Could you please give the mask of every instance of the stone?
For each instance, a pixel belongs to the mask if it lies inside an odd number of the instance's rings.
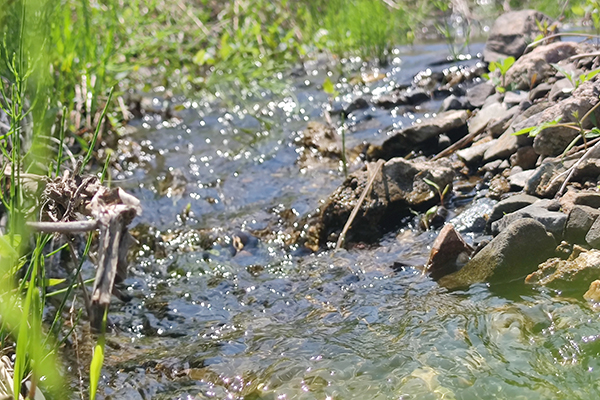
[[[573,90],[573,85],[568,79],[564,78],[554,83],[548,96],[551,101],[557,101],[566,98],[570,96]]]
[[[468,123],[468,127],[469,133],[475,135],[483,132],[490,122],[494,122],[498,118],[503,118],[508,112],[507,107],[501,103],[497,102],[494,102],[482,108],[473,116],[469,119]]]
[[[501,198],[505,194],[509,192],[511,188],[511,186],[506,177],[500,175],[496,175],[490,180],[489,184],[489,188],[488,195],[490,198],[497,199]]]
[[[494,207],[490,216],[488,220],[488,225],[491,229],[491,223],[492,223],[502,218],[505,214],[509,214],[514,212],[525,207],[533,204],[539,200],[539,198],[525,194],[517,194],[500,201]]]
[[[551,84],[547,82],[542,82],[530,91],[529,98],[532,101],[543,98],[544,97],[550,92],[552,88],[552,84]]]
[[[443,133],[451,137],[457,136],[462,137],[467,131],[467,121],[469,114],[467,110],[454,110],[443,112],[432,118],[424,120],[412,126],[399,130],[393,131],[391,136],[380,146],[372,145],[367,149],[367,155],[369,159],[389,159],[393,157],[404,156],[428,140],[438,136]]]
[[[444,277],[437,282],[448,289],[462,288],[478,282],[507,283],[524,277],[535,269],[539,263],[545,260],[553,254],[556,243],[551,234],[547,233],[542,224],[530,218],[523,218],[512,223],[501,233],[493,239],[481,250],[460,270]]]
[[[577,158],[567,157],[563,160],[559,156],[556,159],[548,158],[537,168],[525,187],[526,193],[542,197],[553,197],[558,191],[562,185],[566,175],[563,173],[577,162]],[[580,162],[574,170],[569,182],[583,182],[589,179],[596,180],[600,174],[600,159],[593,157],[589,157]]]
[[[538,82],[542,82],[555,75],[557,71],[550,64],[557,63],[562,60],[578,54],[582,52],[582,48],[576,42],[555,42],[545,45],[541,45],[537,47],[517,60],[510,68],[507,72],[505,78],[507,86],[512,85],[512,89],[528,90]],[[535,76],[535,80],[532,86],[532,80]]]
[[[512,174],[507,178],[511,186],[511,190],[515,191],[519,191],[525,188],[527,183],[535,171],[533,170],[525,170],[527,171],[522,171]]]
[[[452,224],[445,224],[441,230],[433,244],[426,267],[429,275],[436,280],[444,276],[457,271],[466,264],[474,250],[471,246],[467,244],[459,233],[454,228]]]
[[[596,219],[590,228],[585,236],[585,241],[592,247],[598,249],[600,249],[600,219]]]
[[[458,97],[453,94],[444,99],[440,108],[440,112],[451,110],[459,110],[468,108],[468,103],[465,97]]]
[[[420,88],[415,89],[401,90],[395,90],[388,94],[386,94],[373,98],[373,103],[377,106],[388,109],[403,105],[417,105],[425,102],[431,100],[430,95],[424,90]]]
[[[499,115],[491,118],[487,125],[487,129],[492,136],[492,137],[497,138],[508,129],[513,120],[521,111],[518,107],[511,107],[506,112]]]
[[[486,142],[478,143],[471,146],[465,149],[462,149],[456,152],[456,155],[466,164],[470,166],[474,166],[479,164],[483,158],[484,153],[488,148],[494,144],[494,141],[488,141]]]
[[[524,170],[528,170],[534,168],[538,158],[539,158],[538,154],[535,151],[532,146],[525,146],[517,149],[516,153],[512,154],[510,158],[510,162],[512,166],[519,166]]]
[[[568,215],[565,227],[564,238],[566,241],[572,244],[586,244],[586,235],[592,226],[594,222],[600,214],[600,210],[587,206],[575,205],[570,211]]]
[[[472,109],[481,108],[484,104],[487,98],[495,93],[495,88],[493,84],[489,81],[485,81],[474,86],[467,90],[466,98],[468,103]]]
[[[505,93],[504,99],[503,103],[505,104],[507,109],[519,104],[529,98],[529,92],[524,90],[518,90],[516,91],[509,91]]]
[[[363,203],[346,236],[346,243],[361,241],[366,242],[374,242],[413,210],[418,211],[425,211],[439,202],[439,196],[435,188],[426,183],[425,179],[435,182],[443,191],[446,186],[451,186],[454,176],[454,172],[449,161],[443,159],[436,161],[425,161],[421,159],[407,160],[400,158],[395,158],[386,162],[381,169]],[[318,225],[321,245],[325,243],[329,237],[341,231],[368,182],[369,173],[365,169],[352,173],[329,197],[321,208]]]
[[[589,286],[590,282],[600,277],[600,251],[593,249],[588,251],[576,245],[570,257],[566,260],[558,258],[552,258],[541,264],[536,271],[528,275],[524,281],[528,284],[532,284],[550,287],[561,290],[562,294],[573,294],[581,296]]]
[[[449,221],[454,227],[457,232],[464,233],[482,233],[485,231],[488,218],[497,202],[487,197],[482,197],[475,200],[470,204],[459,214]]]
[[[506,13],[497,18],[490,31],[483,53],[483,58],[485,62],[499,61],[510,56],[518,58],[523,54],[527,47],[540,33],[536,21],[552,23],[551,19],[542,13],[534,10],[523,10]]]
[[[493,235],[497,235],[515,221],[525,218],[531,218],[541,223],[547,231],[553,234],[558,242],[562,237],[567,218],[567,215],[561,212],[555,211],[551,211],[544,207],[540,201],[504,216],[491,224],[491,230]]]
[[[346,118],[355,111],[369,108],[369,104],[365,98],[359,97],[352,102],[344,108],[341,114],[342,114],[344,118]]]
[[[512,134],[513,133],[510,129],[505,131],[490,148],[486,150],[483,157],[484,161],[490,161],[498,159],[504,159],[508,158],[513,154],[517,152],[519,146],[518,143],[518,137]]]

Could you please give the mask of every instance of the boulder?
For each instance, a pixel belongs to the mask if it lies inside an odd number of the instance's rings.
[[[494,102],[480,109],[476,114],[469,119],[468,124],[468,130],[470,134],[478,134],[484,131],[484,130],[490,123],[494,123],[498,119],[503,119],[505,116],[510,114],[506,106],[499,102]]]
[[[527,206],[531,205],[540,200],[539,198],[525,194],[518,194],[507,198],[497,203],[494,207],[489,217],[488,222],[488,228],[491,228],[492,223],[501,219],[504,215],[512,213]]]
[[[504,159],[508,158],[513,154],[517,152],[518,148],[518,137],[512,134],[513,133],[511,130],[507,130],[496,140],[493,145],[488,148],[484,154],[484,162],[490,161],[498,159]]]
[[[485,62],[497,61],[511,56],[518,58],[523,54],[528,44],[532,42],[540,33],[535,21],[545,21],[552,22],[549,17],[535,10],[524,10],[505,13],[497,18],[491,30],[483,52],[483,58]]]
[[[577,158],[566,157],[563,162],[559,156],[557,159],[546,159],[535,171],[525,186],[526,193],[541,197],[553,197],[558,191],[563,183],[566,176],[565,172],[577,162]],[[600,175],[600,159],[593,157],[589,157],[580,162],[575,169],[570,179],[570,182],[581,182],[590,179],[595,181]]]
[[[539,263],[545,260],[554,253],[555,241],[551,234],[547,233],[542,224],[530,218],[523,218],[514,222],[482,249],[459,271],[443,277],[437,282],[442,286],[452,289],[466,287],[474,283],[488,281],[492,283],[507,283],[524,277],[535,269]]]
[[[443,112],[451,110],[459,110],[468,108],[468,103],[465,97],[458,97],[453,94],[444,99],[440,108],[440,112]]]
[[[387,160],[393,157],[403,156],[418,148],[430,139],[437,139],[438,135],[445,134],[456,139],[465,135],[467,131],[467,121],[469,114],[467,110],[453,110],[441,113],[434,117],[420,122],[412,126],[399,130],[392,131],[392,136],[387,139],[381,146],[371,145],[367,151],[367,155],[369,159],[377,159],[382,158]]]
[[[503,102],[507,107],[508,108],[510,108],[516,105],[518,105],[522,102],[528,100],[529,96],[529,92],[527,91],[522,90],[518,90],[516,91],[509,91],[505,94]]]
[[[528,275],[525,280],[525,283],[546,286],[561,290],[564,293],[582,295],[587,289],[590,283],[600,277],[600,250],[586,250],[577,246],[576,245],[571,255],[567,260],[556,258],[550,259],[540,265],[536,271]]]
[[[474,166],[479,164],[483,158],[484,154],[488,148],[494,144],[494,140],[490,141],[477,143],[467,148],[457,151],[456,154],[463,162],[469,166]]]
[[[528,90],[538,82],[545,81],[556,74],[557,70],[550,65],[557,62],[583,52],[581,47],[577,43],[571,42],[556,42],[545,45],[538,46],[531,52],[526,54],[520,58],[511,66],[506,74],[506,85],[510,86],[514,89]]]
[[[454,228],[452,224],[446,224],[441,230],[433,244],[427,264],[427,271],[430,276],[436,280],[444,276],[457,271],[468,262],[474,249],[466,243],[459,233]]]
[[[467,90],[466,98],[471,109],[480,108],[485,104],[486,99],[495,93],[495,88],[493,84],[489,81],[485,81],[476,85]]]
[[[535,171],[531,170],[522,171],[513,173],[512,172],[508,178],[512,191],[519,191],[523,190],[529,180]],[[514,167],[517,169],[520,167]]]
[[[399,90],[395,90],[388,94],[384,94],[380,96],[373,98],[373,103],[378,106],[388,109],[403,105],[417,105],[425,102],[431,100],[430,96],[424,89],[416,88],[418,89]]]
[[[510,161],[512,166],[519,166],[524,170],[528,170],[534,168],[538,158],[538,155],[535,151],[532,146],[525,146],[517,149],[516,153],[510,156]]]
[[[408,161],[402,158],[395,158],[386,162],[381,169],[363,203],[346,236],[346,243],[359,241],[370,242],[376,241],[382,234],[396,225],[404,217],[410,214],[412,210],[420,210],[424,211],[439,202],[439,196],[435,188],[426,183],[424,178],[434,182],[443,190],[447,186],[452,184],[454,173],[449,162],[443,159],[435,162],[418,159]],[[343,183],[326,201],[322,207],[319,219],[320,239],[322,244],[341,231],[358,201],[367,184],[369,173],[364,169],[351,174]]]
[[[592,247],[598,249],[600,249],[600,219],[596,218],[588,231],[585,236],[585,241]]]

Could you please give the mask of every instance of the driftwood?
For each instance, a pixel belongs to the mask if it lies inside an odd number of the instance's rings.
[[[47,183],[42,196],[43,200],[40,222],[30,222],[26,224],[33,230],[49,233],[71,234],[99,230],[98,258],[96,276],[91,296],[87,294],[80,275],[78,279],[84,291],[84,298],[91,326],[100,329],[105,311],[109,306],[115,283],[123,281],[127,274],[127,253],[130,246],[135,240],[128,231],[128,226],[136,216],[141,214],[140,201],[120,188],[112,189],[105,188],[95,176],[83,177],[66,174],[62,177]],[[72,251],[72,258],[76,261],[78,256]]]

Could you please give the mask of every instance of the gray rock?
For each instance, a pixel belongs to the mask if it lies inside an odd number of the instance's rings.
[[[450,289],[454,289],[468,286],[474,283],[488,281],[492,283],[507,283],[523,277],[535,270],[538,264],[553,254],[556,243],[553,237],[547,232],[542,224],[530,218],[524,218],[516,221],[509,226],[480,251],[459,271],[441,278],[437,283]]]
[[[341,113],[344,117],[348,117],[349,115],[355,111],[369,108],[369,104],[366,99],[365,99],[361,97],[356,99],[345,107]]]
[[[523,190],[529,180],[535,171],[533,170],[525,170],[527,171],[522,171],[512,174],[507,178],[511,186],[511,190],[516,191]]]
[[[585,241],[591,246],[596,249],[600,249],[600,219],[596,219],[590,228],[585,237]]]
[[[524,170],[528,170],[534,168],[536,163],[539,156],[534,150],[532,146],[527,146],[519,148],[510,158],[511,166],[519,166]]]
[[[455,217],[448,221],[455,227],[456,231],[463,233],[481,233],[485,231],[487,220],[496,203],[497,202],[487,197],[483,197],[473,201],[467,208]]]
[[[488,227],[492,223],[502,218],[504,215],[512,213],[518,210],[533,204],[539,200],[539,198],[525,194],[518,194],[507,198],[497,203],[494,207],[490,216],[488,220]]]
[[[462,149],[456,152],[457,156],[467,165],[472,166],[479,164],[483,158],[484,153],[488,148],[494,144],[494,140],[491,141],[475,144],[465,149]]]
[[[385,94],[375,98],[372,100],[375,105],[385,108],[393,108],[402,105],[417,105],[425,102],[431,99],[428,93],[424,90],[420,88],[415,89],[401,90],[395,90],[388,94]]]
[[[568,79],[564,78],[560,79],[552,85],[552,88],[549,94],[549,99],[552,101],[557,101],[566,98],[570,96],[573,90],[573,85]]]
[[[542,98],[548,94],[551,90],[552,88],[552,84],[546,82],[542,82],[544,83],[541,83],[531,90],[529,95],[529,99],[533,101]]]
[[[522,90],[519,90],[515,91],[509,91],[505,93],[504,100],[507,109],[519,104],[529,98],[529,92],[527,91]]]
[[[540,33],[536,21],[545,21],[552,22],[546,15],[534,10],[523,10],[521,11],[509,12],[500,16],[495,22],[491,30],[483,52],[483,58],[485,62],[497,61],[511,56],[518,58],[523,54],[528,44]]]
[[[538,167],[536,168],[535,172],[529,180],[525,188],[526,193],[542,197],[553,197],[557,192],[563,183],[566,175],[562,173],[574,165],[577,159],[571,158],[567,158],[563,161],[559,156],[557,159],[548,159]],[[580,162],[571,177],[570,182],[583,182],[589,179],[596,180],[600,174],[600,159],[594,157],[590,157]]]
[[[423,180],[428,179],[436,183],[442,189],[452,184],[454,173],[449,162],[443,159],[435,162],[418,159],[408,161],[402,158],[395,158],[386,162],[376,178],[372,187],[364,201],[346,236],[346,243],[359,241],[372,242],[378,239],[386,230],[391,228],[414,209],[424,211],[439,202],[439,197],[435,189]],[[365,170],[360,170],[350,175],[343,183],[326,201],[322,207],[318,225],[321,244],[325,243],[331,234],[339,233],[342,229],[367,184],[369,173]]]
[[[545,81],[556,74],[556,70],[549,64],[554,63],[558,63],[559,61],[580,53],[582,50],[578,44],[573,42],[556,42],[537,47],[531,52],[524,55],[513,64],[506,74],[506,84],[511,85],[515,89],[525,90],[530,88],[534,75],[536,78],[535,82]]]
[[[497,235],[515,221],[525,218],[531,218],[541,223],[548,232],[552,233],[558,241],[562,236],[567,218],[567,215],[561,212],[550,211],[541,204],[540,203],[541,201],[504,216],[499,220],[492,223],[491,226],[492,234]]]
[[[450,95],[443,100],[441,105],[440,112],[451,110],[459,110],[468,108],[468,103],[465,97],[458,97],[455,95]]]
[[[504,159],[508,158],[518,150],[518,137],[512,134],[512,130],[509,129],[500,136],[494,144],[485,152],[484,157],[484,161],[489,161],[497,159]]]
[[[509,113],[507,107],[501,103],[497,102],[494,102],[480,109],[474,116],[469,119],[468,124],[468,129],[470,134],[478,134],[484,131],[484,130],[488,125],[489,123],[494,122],[499,118],[501,119]]]
[[[377,159],[381,158],[388,159],[398,156],[404,156],[424,142],[442,134],[462,136],[467,132],[467,121],[469,114],[467,110],[454,110],[441,113],[434,117],[423,121],[412,126],[392,132],[393,136],[389,137],[381,146],[372,145],[367,152],[367,156],[371,159]]]
[[[481,108],[484,104],[487,98],[495,93],[495,88],[491,82],[485,81],[474,86],[467,90],[466,98],[469,104],[473,109],[477,108]]]
[[[587,206],[576,205],[571,210],[568,215],[565,227],[564,238],[566,241],[572,244],[586,244],[586,235],[592,226],[594,222],[600,214],[600,210]]]

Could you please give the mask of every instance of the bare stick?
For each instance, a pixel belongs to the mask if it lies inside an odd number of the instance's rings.
[[[462,138],[447,148],[442,151],[432,158],[432,161],[434,161],[451,154],[457,150],[461,149],[474,140],[474,138],[481,132],[473,132]]]
[[[585,154],[579,158],[575,164],[568,169],[569,173],[565,180],[561,186],[555,197],[556,198],[560,197],[564,191],[568,182],[569,182],[578,166],[580,165],[582,161],[588,157],[593,151],[595,149],[599,146],[600,146],[600,141],[593,146],[587,150]]]
[[[547,36],[543,38],[533,42],[528,45],[527,48],[532,47],[544,41],[552,39],[563,36],[573,36],[589,38],[600,38],[600,36],[591,34],[571,33],[565,32],[567,33],[559,33]]]
[[[337,241],[335,250],[339,249],[343,246],[346,234],[350,227],[367,195],[370,191],[371,186],[372,186],[379,171],[385,162],[383,159],[378,160],[372,173],[369,177],[369,179],[356,205],[352,211]]]
[[[86,220],[84,221],[54,222],[27,222],[26,225],[31,228],[37,231],[45,233],[67,233],[86,232],[94,230],[98,228],[98,222],[95,220]]]

